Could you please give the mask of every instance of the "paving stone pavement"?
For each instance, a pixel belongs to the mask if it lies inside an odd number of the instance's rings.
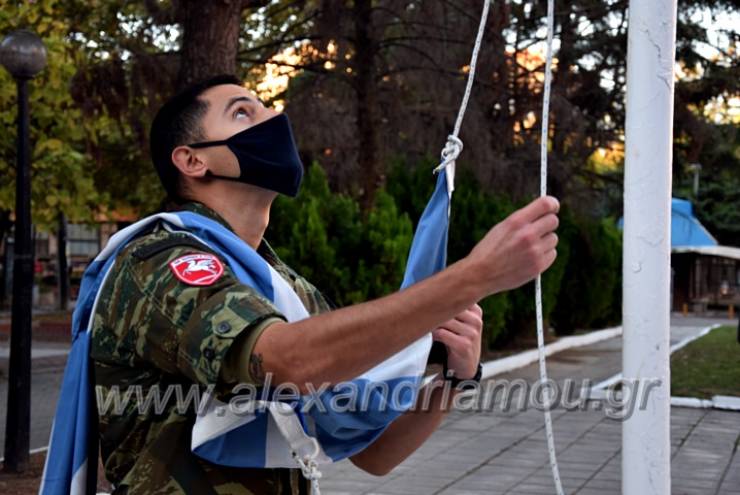
[[[458,495],[542,495],[555,493],[547,453],[542,412],[534,408],[504,411],[501,400],[482,412],[450,412],[441,426],[423,446],[387,476],[377,477],[364,473],[347,461],[323,468],[322,495],[364,494],[371,495],[421,494]],[[740,495],[740,412],[673,407],[671,412],[672,490],[673,495]],[[562,482],[566,493],[584,495],[621,494],[621,421],[604,413],[609,404],[603,401],[589,401],[577,409],[558,408],[553,411],[554,432]],[[617,374],[621,368],[621,339],[617,338],[582,348],[565,351],[548,358],[549,375],[561,384],[563,379],[588,380],[593,384]],[[672,344],[719,320],[675,317],[672,321]],[[533,384],[538,378],[537,366],[532,365],[495,378],[512,380],[521,379]]]
[[[535,409],[517,414],[493,413],[453,413],[427,443],[388,476],[380,478],[365,474],[346,461],[323,471],[322,494],[442,494],[446,495],[553,494],[554,489],[548,460],[541,413]],[[672,412],[673,495],[718,494],[735,495],[740,492],[740,456],[735,454],[740,428],[740,414],[734,412],[674,408]],[[555,437],[561,476],[565,492],[583,494],[621,494],[621,422],[607,418],[602,411],[559,411],[554,411]]]

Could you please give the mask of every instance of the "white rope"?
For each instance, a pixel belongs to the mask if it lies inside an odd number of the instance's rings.
[[[550,408],[551,404],[551,390],[548,384],[545,358],[541,276],[537,275],[535,286],[535,295],[539,364],[540,379],[543,389],[543,399],[546,436],[550,462],[554,484],[558,495],[564,495],[557,462]],[[546,196],[547,189],[549,126],[549,114],[552,74],[554,15],[554,0],[548,0],[547,19],[547,48],[543,98],[541,138],[540,196]]]
[[[447,138],[447,142],[441,154],[442,163],[434,169],[435,173],[449,167],[454,175],[455,162],[463,148],[463,143],[458,137],[462,123],[469,101],[474,81],[479,53],[492,0],[484,0],[484,5],[476,37],[474,48],[471,57],[465,91],[457,116],[453,131]]]
[[[293,452],[293,457],[300,468],[304,477],[311,482],[311,495],[320,495],[320,489],[319,480],[322,476],[321,472],[318,468],[318,466],[314,459],[307,457],[306,459],[302,459],[297,453]]]
[[[327,461],[316,438],[312,437],[305,432],[301,423],[288,404],[278,402],[269,402],[268,407],[275,424],[282,436],[289,445],[292,458],[301,470],[303,477],[310,481],[312,495],[320,495],[320,488],[319,481],[323,475],[317,466],[322,457]]]

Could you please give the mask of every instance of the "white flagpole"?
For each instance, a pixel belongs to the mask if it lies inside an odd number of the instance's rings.
[[[622,494],[669,495],[671,490],[670,455],[670,368],[669,364],[670,328],[669,286],[670,282],[670,222],[675,44],[677,0],[630,0],[627,69],[626,128],[626,156],[624,185],[623,326],[623,376],[627,381],[621,389],[627,394],[632,390],[638,395],[629,399],[636,405],[623,423],[622,454]],[[651,387],[648,383],[656,384],[659,379],[660,385]]]

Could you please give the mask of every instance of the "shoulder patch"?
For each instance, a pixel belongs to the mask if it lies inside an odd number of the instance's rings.
[[[222,263],[215,255],[207,253],[195,253],[178,257],[169,263],[169,267],[179,280],[189,285],[198,286],[208,286],[213,284],[221,277],[224,272],[224,267]]]

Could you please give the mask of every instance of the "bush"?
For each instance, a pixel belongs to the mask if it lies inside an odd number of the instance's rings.
[[[585,329],[613,324],[621,319],[621,233],[612,219],[602,219],[578,218],[569,214],[567,231],[572,253],[566,269],[567,276],[564,278],[558,303],[552,315],[552,321],[558,333],[564,335],[570,334],[579,329]]]
[[[270,227],[266,236],[274,246],[279,256],[299,273],[309,280],[338,305],[353,304],[390,293],[399,289],[412,237],[412,226],[408,215],[400,213],[392,197],[382,190],[377,192],[373,208],[365,216],[361,213],[359,203],[349,196],[330,192],[326,175],[318,164],[309,167],[301,191],[294,200],[278,196],[272,209]]]

